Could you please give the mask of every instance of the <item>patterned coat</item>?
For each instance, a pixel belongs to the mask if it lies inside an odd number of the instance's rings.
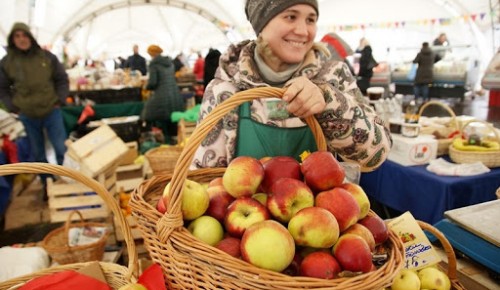
[[[327,142],[329,150],[340,154],[344,160],[351,160],[356,162],[366,169],[371,170],[381,165],[388,155],[392,142],[391,137],[382,120],[376,116],[372,108],[363,98],[347,66],[342,62],[327,58],[317,50],[313,49],[306,54],[304,62],[291,77],[306,76],[322,90],[327,104],[326,109],[321,113],[315,116],[323,129]],[[263,80],[256,69],[256,64],[254,60],[255,42],[247,40],[235,45],[231,45],[226,53],[221,56],[219,68],[214,78],[207,88],[201,105],[199,123],[217,106],[236,92],[252,88],[269,86]],[[235,146],[237,141],[238,109],[236,108],[224,117],[212,130],[196,151],[191,168],[214,167],[225,167],[235,156]],[[281,127],[299,127],[306,125],[301,119],[294,117],[278,120],[270,119],[263,100],[254,100],[251,107],[253,119],[266,124]]]

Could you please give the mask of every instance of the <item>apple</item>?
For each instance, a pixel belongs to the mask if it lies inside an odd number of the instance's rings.
[[[426,289],[445,290],[449,290],[451,287],[451,283],[449,277],[442,271],[435,267],[427,267],[420,270],[417,275],[420,280],[421,284],[421,288]]]
[[[291,178],[281,178],[275,182],[271,188],[271,192],[268,196],[267,203],[267,207],[273,217],[282,222],[286,223],[301,209],[314,206],[314,196],[312,192],[306,184],[299,180]]]
[[[227,207],[236,199],[228,193],[222,185],[215,185],[217,186],[212,186],[207,189],[207,191],[209,198],[209,205],[206,211],[206,215],[212,216],[221,222],[223,222],[227,211]]]
[[[132,283],[119,287],[118,290],[147,290],[147,288],[143,285],[139,283]]]
[[[296,251],[293,259],[289,266],[286,269],[281,272],[289,276],[299,276],[300,274],[300,265],[303,259],[301,255]]]
[[[317,151],[312,153],[304,159],[301,166],[301,170],[305,180],[305,183],[315,192],[326,191],[342,184],[345,178],[345,173],[344,169],[330,151]]]
[[[364,218],[358,221],[358,223],[364,226],[369,229],[373,236],[375,241],[376,245],[380,244],[384,242],[388,239],[389,235],[389,231],[386,224],[385,223],[379,216],[374,213],[373,213],[369,215],[368,215]]]
[[[165,213],[167,209],[166,206],[164,198],[159,198],[158,202],[157,203],[157,207],[156,207],[159,212],[163,214],[164,213]]]
[[[261,158],[260,157],[259,162],[261,162],[261,164],[263,164],[272,159],[272,157],[270,156],[266,156]]]
[[[254,224],[247,229],[242,236],[241,245],[241,251],[242,259],[257,267],[278,272],[281,272],[289,266],[295,255],[295,246],[293,238],[286,228],[281,224],[273,220],[266,220]]]
[[[332,279],[336,278],[338,274],[341,270],[341,268],[338,262],[330,253],[319,251],[310,254],[305,257],[300,265],[300,272],[303,276],[319,278],[326,279]]]
[[[339,235],[339,227],[336,218],[326,209],[318,207],[308,207],[297,212],[290,220],[288,224],[288,229],[294,239],[296,245],[318,248],[330,248],[337,242]]]
[[[391,290],[420,290],[421,288],[421,283],[417,274],[415,271],[407,269],[401,269],[396,275],[391,286]]]
[[[238,258],[241,256],[240,247],[241,240],[240,239],[228,236],[224,238],[215,245],[215,247],[219,249],[236,258]]]
[[[301,166],[299,162],[293,158],[288,156],[277,156],[272,158],[263,164],[265,174],[261,185],[264,192],[269,193],[273,184],[279,179],[284,177],[297,179],[298,180],[302,180]]]
[[[266,207],[256,200],[255,200],[250,197],[242,197],[235,200],[228,206],[224,222],[226,230],[229,234],[235,237],[241,237],[245,231],[252,225],[259,222],[269,219],[270,215]]]
[[[373,235],[368,228],[367,228],[361,224],[357,223],[347,229],[344,233],[349,233],[357,235],[361,237],[366,241],[369,246],[370,250],[373,252],[375,249],[375,241]]]
[[[344,231],[358,221],[359,212],[360,212],[359,206],[354,197],[349,192],[342,188],[336,186],[336,188],[326,191],[321,192],[316,196],[315,201],[315,205],[319,207],[325,208],[333,214],[337,220],[339,227],[340,232]]]
[[[229,194],[236,198],[253,195],[256,192],[264,177],[264,170],[262,164],[255,158],[247,156],[240,156],[233,159],[228,165],[222,177],[223,179],[223,185]]]
[[[182,195],[181,211],[182,211],[184,221],[185,220],[193,220],[203,215],[207,209],[209,205],[209,198],[208,194],[205,189],[200,183],[187,179],[186,178],[184,185],[181,195]],[[163,197],[165,206],[168,205],[168,201],[170,197],[170,189],[171,183],[169,182],[165,188],[163,192]]]
[[[372,262],[372,257],[370,249],[368,245],[364,239],[357,235],[351,234],[342,234],[333,248],[333,254],[337,260],[340,264],[343,270],[355,272],[361,272],[366,273],[371,271],[373,263]]]
[[[189,225],[187,229],[196,237],[206,243],[212,246],[216,245],[220,241],[223,239],[224,234],[224,230],[220,222],[216,219],[210,216],[202,216],[192,221]]]
[[[222,177],[218,177],[213,179],[208,183],[208,188],[216,186],[223,186],[223,181]]]
[[[267,201],[268,195],[266,193],[260,192],[261,193],[257,193],[253,195],[252,194],[252,198],[260,202],[262,205],[267,206]]]
[[[368,213],[370,209],[370,202],[368,198],[368,197],[362,187],[354,183],[344,183],[339,186],[339,187],[343,188],[352,194],[357,202],[360,208],[360,213],[358,217],[358,220],[364,218]]]

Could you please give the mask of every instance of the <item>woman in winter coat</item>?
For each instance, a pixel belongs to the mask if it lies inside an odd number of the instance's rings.
[[[362,93],[365,95],[367,94],[367,90],[370,86],[370,81],[373,75],[373,69],[377,64],[374,58],[372,53],[372,49],[367,39],[363,37],[360,41],[360,44],[356,51],[356,52],[361,54],[359,61],[359,68],[357,84]]]
[[[316,146],[311,131],[303,122],[303,118],[314,115],[319,122],[327,140],[329,150],[338,153],[345,160],[356,162],[368,171],[380,166],[387,156],[391,145],[391,137],[383,122],[363,99],[354,79],[345,63],[329,58],[329,53],[324,44],[314,42],[317,29],[318,5],[316,0],[303,1],[295,0],[246,0],[245,12],[258,38],[254,41],[247,40],[232,46],[221,56],[220,65],[214,78],[206,89],[199,116],[201,121],[217,106],[237,92],[257,87],[277,87],[286,89],[282,99],[258,99],[244,104],[227,114],[211,131],[196,152],[191,168],[212,167],[225,167],[236,156],[252,156],[256,158],[283,155],[299,158],[299,154],[305,150],[316,151]]]
[[[433,81],[433,67],[435,60],[435,56],[428,43],[424,42],[420,51],[412,62],[418,65],[414,82],[414,94],[416,99],[421,98],[425,102],[430,100],[429,93],[429,86]]]
[[[150,124],[160,127],[165,135],[165,139],[170,141],[171,144],[175,144],[177,139],[177,123],[173,123],[170,118],[172,112],[185,110],[185,105],[176,82],[173,62],[170,58],[161,56],[162,50],[158,45],[150,45],[147,50],[152,59],[149,65],[149,77],[146,89],[154,91],[145,105],[144,118]]]

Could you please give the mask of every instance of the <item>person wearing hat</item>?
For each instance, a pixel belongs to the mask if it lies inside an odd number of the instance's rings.
[[[179,111],[184,111],[184,103],[175,79],[175,70],[171,58],[162,56],[163,49],[157,45],[150,45],[147,50],[152,59],[149,65],[149,78],[145,89],[153,91],[145,105],[143,118],[149,124],[155,126],[160,127],[165,135],[165,139],[171,144],[177,143],[177,123],[171,122],[170,116],[172,112]]]
[[[25,23],[18,22],[14,24],[8,36],[7,54],[0,62],[0,99],[9,111],[19,113],[19,118],[23,124],[29,140],[34,161],[39,162],[47,162],[45,147],[44,129],[46,130],[48,138],[52,144],[58,164],[62,164],[66,150],[65,141],[67,137],[60,106],[64,105],[69,92],[69,80],[64,68],[55,55],[48,51],[41,48]],[[42,181],[45,185],[46,176],[42,175]]]
[[[256,158],[283,155],[297,157],[305,150],[316,151],[316,146],[311,131],[302,120],[309,116],[315,116],[324,132],[330,151],[338,153],[343,159],[358,163],[366,170],[377,168],[387,157],[391,144],[391,137],[383,122],[364,99],[356,85],[356,81],[345,64],[329,57],[328,49],[321,43],[315,43],[319,12],[317,0],[247,0],[245,4],[246,15],[257,36],[257,40],[245,40],[235,45],[231,45],[221,57],[216,75],[206,89],[200,110],[199,123],[217,106],[237,92],[257,87],[275,87],[284,88],[283,100],[273,99],[260,99],[244,104],[227,114],[211,131],[196,152],[190,169],[206,167],[226,167],[236,156],[252,156]]]

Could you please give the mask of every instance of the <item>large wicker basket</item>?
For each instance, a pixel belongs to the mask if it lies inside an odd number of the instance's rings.
[[[177,146],[161,146],[149,150],[145,153],[145,157],[146,157],[152,170],[154,175],[170,173],[172,172],[179,157],[183,149]]]
[[[343,289],[347,290],[380,289],[391,284],[392,280],[403,264],[403,245],[396,235],[391,231],[389,243],[389,259],[384,265],[375,271],[354,277],[329,280],[304,277],[292,277],[284,274],[258,268],[204,243],[189,233],[184,224],[180,208],[181,190],[186,178],[200,182],[206,182],[223,175],[225,168],[207,168],[188,172],[188,168],[198,147],[213,126],[226,114],[240,104],[261,97],[281,97],[284,90],[273,88],[260,88],[237,93],[215,108],[196,128],[180,156],[172,174],[154,176],[140,185],[133,193],[131,201],[132,213],[137,219],[147,248],[154,262],[162,266],[168,289],[273,289]],[[326,142],[322,131],[314,117],[310,117],[305,120],[311,128],[317,143],[318,150],[326,150]],[[171,197],[166,214],[159,213],[156,209],[156,204],[167,182],[171,182]]]
[[[419,225],[423,230],[427,231],[436,237],[440,242],[446,254],[447,258],[447,269],[442,269],[446,271],[451,283],[451,290],[466,290],[466,288],[459,282],[457,274],[457,262],[455,254],[452,246],[444,235],[437,229],[431,225],[422,221],[417,221]]]
[[[419,113],[420,117],[426,109],[431,106],[438,106],[443,108],[451,117],[450,121],[448,126],[438,128],[433,126],[424,127],[421,129],[421,133],[428,134],[433,134],[436,130],[441,135],[446,136],[459,129],[459,125],[454,112],[449,106],[439,101],[430,101],[423,104],[420,108]],[[437,139],[438,143],[437,155],[439,156],[448,154],[449,147],[452,142],[454,138],[445,138],[443,139]]]
[[[94,190],[105,202],[115,215],[123,231],[124,238],[127,248],[129,259],[128,267],[116,264],[104,262],[99,262],[108,283],[113,289],[117,289],[131,282],[135,282],[138,272],[138,259],[135,244],[128,223],[123,215],[117,202],[112,195],[108,193],[104,186],[97,182],[97,181],[71,169],[66,168],[62,166],[43,163],[16,163],[18,164],[0,165],[0,176],[27,173],[39,174],[43,173],[61,176],[69,177]],[[86,263],[77,263],[58,266],[45,269],[38,272],[8,280],[0,283],[0,289],[17,289],[33,278],[39,277],[68,270],[78,270],[89,265],[90,261]]]
[[[465,151],[457,149],[451,144],[449,147],[449,155],[451,160],[456,163],[471,163],[480,161],[486,166],[490,168],[500,167],[500,150],[490,151]],[[460,131],[463,134],[464,129],[472,123],[478,122],[485,124],[488,129],[494,134],[494,138],[496,142],[500,142],[500,138],[497,132],[494,127],[490,124],[486,122],[482,121],[473,120],[464,124]]]

